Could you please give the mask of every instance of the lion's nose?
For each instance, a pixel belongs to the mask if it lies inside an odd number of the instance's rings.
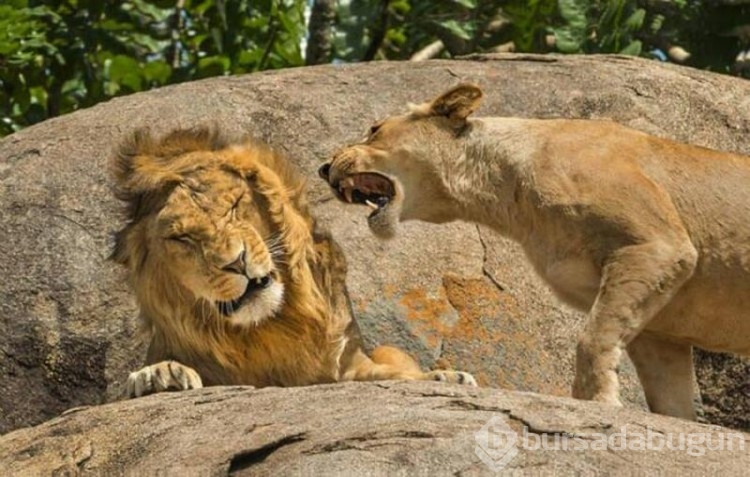
[[[319,176],[323,179],[327,181],[328,182],[331,165],[327,163],[321,166],[318,170]]]
[[[235,273],[242,274],[246,274],[246,252],[244,249],[235,260],[222,268],[222,270]]]
[[[267,288],[272,282],[272,277],[269,275],[265,275],[265,276],[249,280],[248,289],[259,290]]]

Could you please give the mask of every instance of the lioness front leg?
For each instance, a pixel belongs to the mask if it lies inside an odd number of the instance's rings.
[[[612,254],[603,267],[601,285],[582,338],[578,343],[576,355],[576,372],[573,387],[573,398],[588,399],[620,405],[617,370],[623,349],[640,331],[671,299],[676,292],[692,274],[697,260],[697,252],[690,242],[682,241],[673,244],[662,240],[623,247]]]
[[[467,385],[472,386],[477,386],[475,378],[467,372],[451,370],[435,370],[427,372],[422,371],[418,364],[413,358],[403,351],[397,348],[388,346],[379,346],[372,352],[372,358],[366,356],[363,352],[359,351],[353,360],[349,370],[347,379],[363,381],[388,380],[423,380],[440,381]]]
[[[176,391],[203,388],[202,380],[196,371],[176,361],[169,361],[162,361],[158,363],[144,367],[130,374],[127,381],[127,396],[131,398],[164,391],[172,390]]]

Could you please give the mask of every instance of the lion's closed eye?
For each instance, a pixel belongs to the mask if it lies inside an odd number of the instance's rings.
[[[188,234],[182,233],[180,234],[174,234],[166,236],[166,240],[176,243],[186,245],[193,245],[196,241]]]
[[[232,220],[237,220],[239,216],[242,216],[241,211],[243,202],[247,203],[247,195],[244,193],[242,193],[234,200],[228,212],[227,213]]]

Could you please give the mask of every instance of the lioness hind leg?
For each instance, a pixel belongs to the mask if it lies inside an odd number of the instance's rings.
[[[191,389],[197,389],[203,387],[201,378],[195,370],[180,363],[175,361],[163,361],[142,368],[130,374],[127,381],[127,396],[131,398],[164,391],[173,390],[177,391]]]
[[[372,358],[367,357],[361,350],[353,360],[351,368],[345,375],[345,379],[350,379],[363,381],[376,380],[433,380],[477,386],[474,376],[466,372],[447,370],[437,370],[424,373],[417,362],[407,353],[397,348],[388,346],[379,346],[372,353]]]
[[[628,344],[627,351],[635,366],[646,397],[649,408],[652,412],[692,420],[696,419],[693,402],[693,381],[694,373],[691,346],[663,340],[645,333],[642,333]]]
[[[676,292],[693,273],[698,254],[689,242],[668,243],[661,240],[642,244],[624,247],[614,252],[605,263],[599,292],[591,311],[590,318],[576,351],[576,373],[573,386],[573,397],[593,400],[619,405],[619,384],[617,376],[617,369],[623,349],[640,331],[672,298]]]

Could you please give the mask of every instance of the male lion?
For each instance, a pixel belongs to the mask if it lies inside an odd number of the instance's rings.
[[[211,129],[175,130],[158,141],[145,131],[137,131],[120,149],[114,162],[117,195],[127,205],[127,224],[117,234],[112,258],[126,267],[141,310],[142,320],[151,337],[146,366],[128,377],[127,394],[132,397],[170,389],[183,390],[209,385],[232,384],[290,386],[349,380],[423,379],[448,381],[476,385],[471,375],[455,371],[422,372],[410,357],[396,348],[378,347],[369,358],[364,352],[345,289],[346,264],[340,251],[329,236],[317,230],[306,203],[302,182],[283,157],[253,142],[232,145]]]
[[[467,119],[478,107],[482,94],[478,86],[462,84],[405,114],[376,123],[363,143],[344,148],[318,171],[342,201],[369,205],[373,210],[367,222],[376,236],[392,237],[400,220],[416,219],[437,223],[459,219],[483,224],[520,243],[536,270],[562,301],[589,313],[588,323],[577,347],[573,397],[619,404],[617,370],[623,348],[627,350],[637,369],[650,409],[656,413],[694,419],[691,346],[750,355],[750,158],[682,144],[644,134],[609,121],[554,119],[487,118]]]

